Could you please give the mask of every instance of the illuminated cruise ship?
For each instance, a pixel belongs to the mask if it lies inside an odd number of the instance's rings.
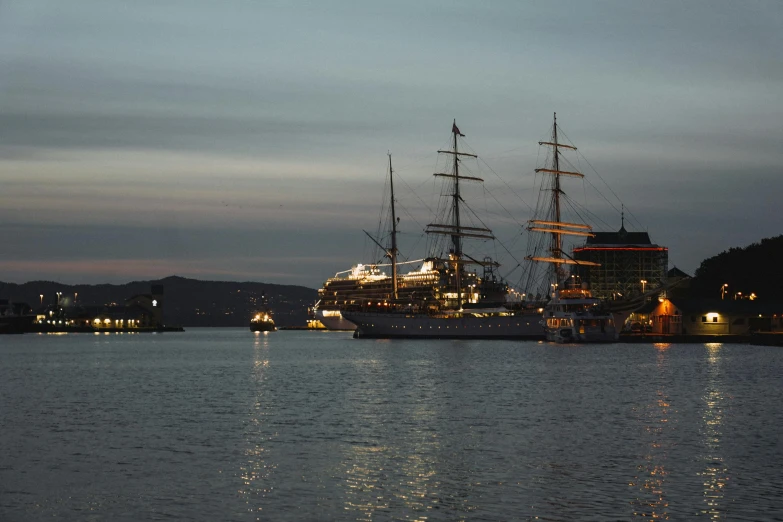
[[[390,265],[374,264],[358,264],[348,271],[340,272],[327,280],[318,292],[319,298],[312,310],[314,319],[320,321],[328,330],[354,330],[356,326],[344,318],[341,311],[350,306],[388,302],[394,294],[393,277],[383,271]],[[419,301],[429,299],[434,299],[436,286],[441,282],[441,274],[443,267],[437,267],[435,260],[420,260],[409,263],[422,263],[419,268],[405,274],[397,276],[397,290],[399,298]]]

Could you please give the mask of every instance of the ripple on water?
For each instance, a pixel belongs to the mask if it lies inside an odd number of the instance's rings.
[[[610,520],[638,518],[740,520],[782,519],[781,420],[783,352],[778,349],[729,345],[657,345],[553,346],[540,343],[461,341],[378,342],[319,332],[278,332],[260,337],[240,329],[206,329],[161,336],[19,336],[0,343],[0,520],[33,520],[56,517],[85,520],[187,519],[212,520],[463,520]]]

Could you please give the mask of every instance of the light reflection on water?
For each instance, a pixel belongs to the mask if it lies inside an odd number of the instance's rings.
[[[726,403],[726,399],[722,390],[722,353],[723,347],[721,343],[711,343],[705,345],[708,352],[707,363],[707,377],[704,396],[704,408],[702,413],[704,444],[703,462],[705,466],[704,471],[700,474],[704,481],[704,501],[705,505],[700,512],[708,515],[713,520],[719,520],[724,517],[725,509],[723,502],[726,485],[729,479],[729,472],[722,455],[722,425]]]
[[[670,516],[668,511],[669,503],[666,493],[667,462],[671,445],[670,433],[677,429],[676,418],[672,419],[670,415],[671,401],[667,391],[671,380],[668,356],[668,351],[671,345],[667,343],[659,343],[654,345],[656,351],[655,372],[648,376],[655,385],[655,396],[650,404],[645,405],[640,413],[640,420],[644,430],[642,436],[648,444],[643,453],[644,463],[637,465],[638,473],[630,485],[638,488],[638,495],[632,503],[634,517],[668,520]]]
[[[219,329],[158,336],[42,336],[0,340],[0,520],[82,519],[109,520],[179,519],[184,520],[586,520],[669,519],[782,520],[783,421],[783,349],[732,345],[631,345],[557,346],[544,343],[486,342],[376,342],[351,339],[350,334],[283,332],[264,334]]]
[[[390,372],[400,371],[399,365],[385,357],[353,362],[357,385],[349,389],[349,401],[357,407],[354,414],[358,421],[354,427],[355,436],[344,448],[342,460],[339,467],[344,475],[345,510],[355,514],[357,520],[370,520],[396,512],[404,513],[407,520],[425,521],[430,517],[429,512],[437,505],[439,484],[436,469],[439,444],[437,432],[431,428],[436,416],[435,384],[432,379],[433,361],[409,361],[402,369],[403,383],[389,381]],[[400,410],[391,400],[397,394],[404,394],[411,408]]]
[[[410,413],[410,421],[406,424],[407,444],[399,449],[397,457],[401,462],[401,474],[407,478],[405,489],[401,492],[400,497],[411,520],[423,521],[427,519],[440,494],[438,478],[436,472],[437,460],[440,450],[439,435],[433,427],[437,416],[436,409],[438,407],[437,392],[432,376],[437,373],[436,362],[432,359],[409,365],[414,393],[414,403]]]
[[[384,486],[388,479],[388,474],[395,465],[391,456],[392,449],[385,445],[380,445],[376,422],[381,421],[377,416],[379,404],[383,402],[389,393],[387,381],[383,376],[385,365],[376,358],[365,361],[352,361],[351,365],[359,383],[375,382],[374,386],[353,386],[348,391],[348,400],[356,408],[354,414],[358,421],[354,426],[355,437],[348,441],[343,448],[341,461],[336,472],[343,480],[345,511],[355,514],[357,520],[372,520],[376,512],[383,512],[389,509],[392,492],[387,490]]]
[[[244,459],[240,466],[241,485],[237,492],[240,498],[244,500],[247,512],[256,514],[256,520],[262,520],[265,498],[270,494],[273,481],[273,475],[276,465],[269,460],[265,446],[265,442],[263,434],[267,407],[265,403],[264,383],[270,366],[269,355],[269,332],[254,332],[253,347],[252,376],[252,382],[256,391],[246,425]]]

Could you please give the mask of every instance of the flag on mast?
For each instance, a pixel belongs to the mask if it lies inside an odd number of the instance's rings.
[[[462,134],[456,125],[456,123],[454,119],[452,130],[452,132],[458,134],[463,137],[466,135]]]

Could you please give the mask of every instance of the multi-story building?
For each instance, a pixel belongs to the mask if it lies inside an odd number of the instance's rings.
[[[607,299],[637,295],[663,285],[667,277],[668,259],[668,248],[652,243],[647,232],[629,232],[622,226],[618,232],[596,232],[593,237],[588,238],[584,246],[573,248],[574,260],[591,261],[599,266],[575,266],[575,275],[580,277],[582,283],[587,283],[593,295],[600,298]]]

